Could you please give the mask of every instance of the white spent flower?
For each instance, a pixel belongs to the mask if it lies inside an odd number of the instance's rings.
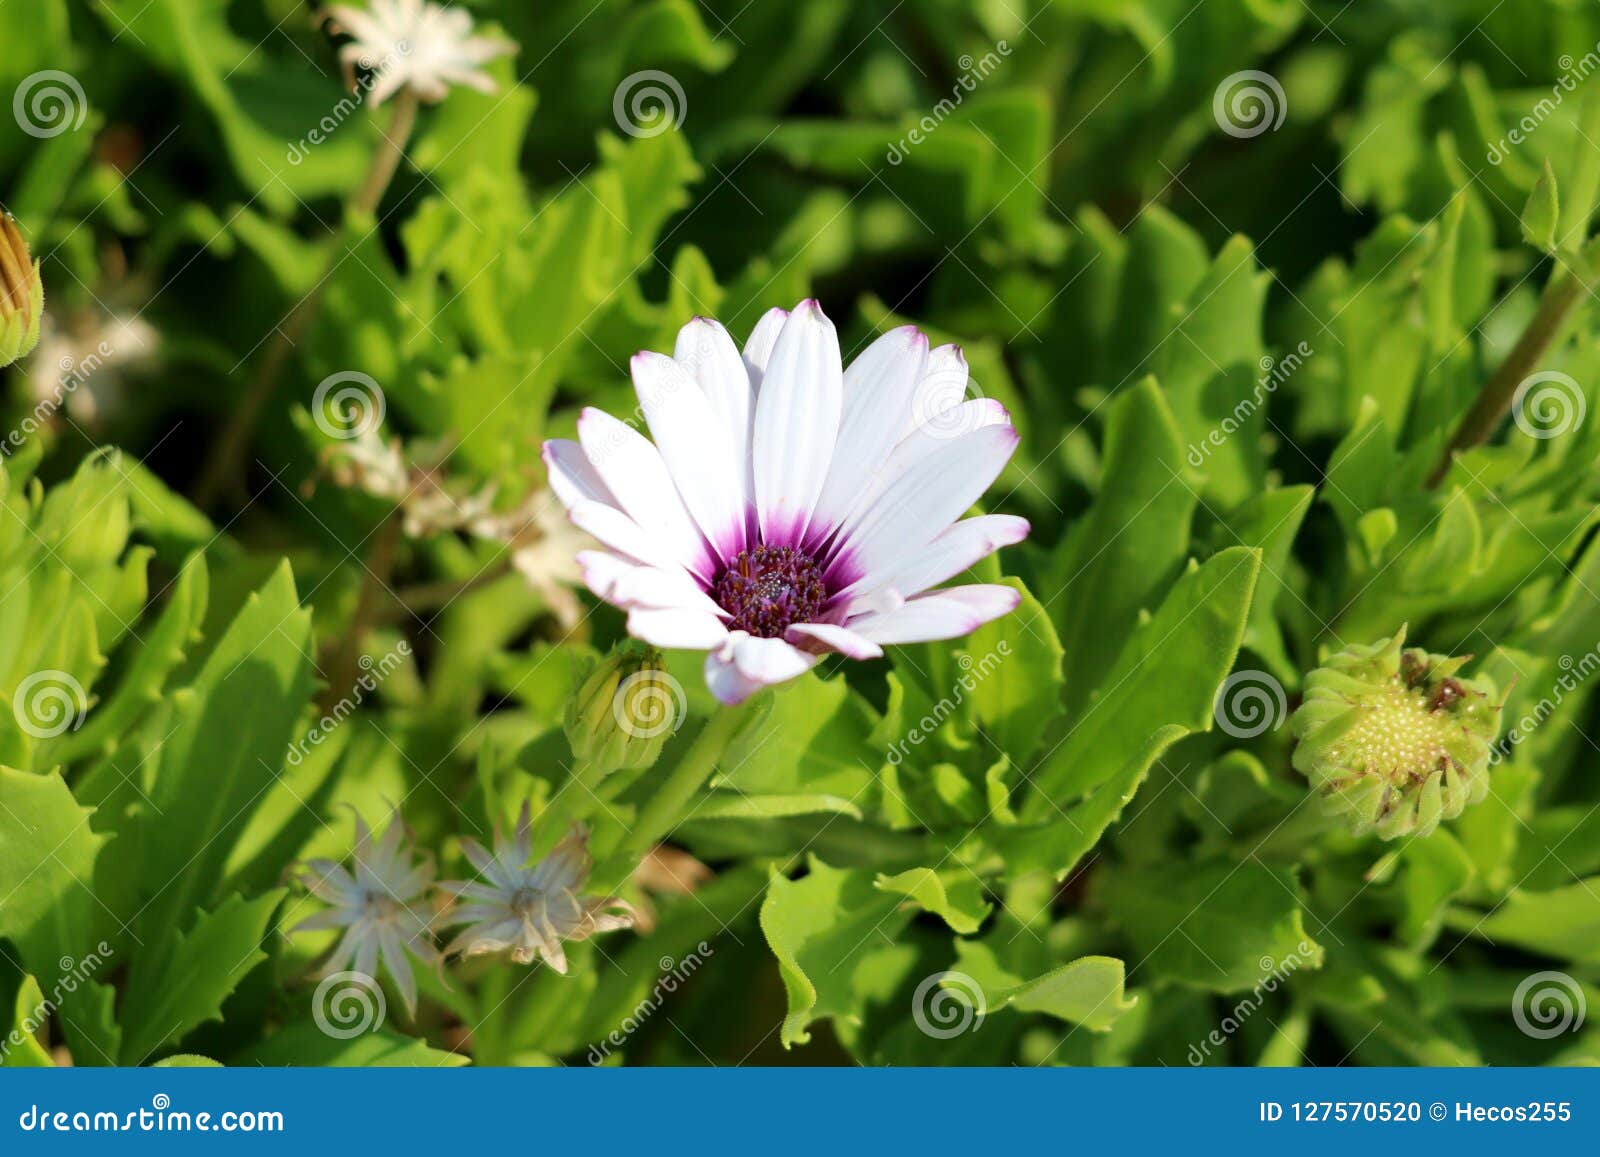
[[[561,624],[569,630],[580,620],[581,608],[572,588],[582,584],[583,574],[577,560],[580,554],[600,544],[569,521],[561,504],[548,489],[536,489],[516,510],[483,522],[473,530],[483,537],[505,542],[508,546],[513,567],[544,600]]]
[[[376,843],[359,813],[355,816],[357,838],[353,854],[353,872],[328,859],[305,860],[298,878],[311,894],[332,906],[296,924],[293,933],[343,927],[345,933],[319,973],[322,977],[351,969],[374,979],[381,961],[398,989],[409,1013],[415,1014],[417,988],[407,952],[430,965],[441,959],[431,940],[431,907],[425,895],[434,882],[435,866],[426,858],[414,859],[412,849],[402,841],[406,831],[397,808],[384,834]]]
[[[126,403],[124,388],[126,375],[143,368],[159,354],[161,335],[137,314],[85,310],[60,323],[53,314],[44,314],[40,342],[28,366],[28,388],[36,402],[64,409],[73,420],[91,425],[116,414]]]
[[[495,83],[479,66],[491,60],[515,52],[517,46],[509,40],[472,35],[473,19],[467,11],[426,0],[371,0],[367,10],[341,3],[328,7],[322,15],[336,32],[348,34],[353,40],[339,49],[339,59],[353,88],[353,71],[357,65],[375,72],[369,96],[374,106],[406,86],[422,101],[436,103],[444,98],[451,84],[462,84],[486,93],[495,92]]]
[[[528,964],[539,958],[564,975],[568,965],[561,941],[581,941],[596,933],[633,927],[637,917],[631,905],[617,897],[579,896],[593,863],[587,849],[587,832],[578,825],[545,858],[531,866],[531,817],[529,805],[523,804],[514,839],[506,842],[496,835],[494,856],[470,839],[463,841],[463,851],[485,880],[444,882],[441,887],[465,901],[449,915],[449,923],[467,925],[444,951],[469,956],[506,951],[517,964]]]

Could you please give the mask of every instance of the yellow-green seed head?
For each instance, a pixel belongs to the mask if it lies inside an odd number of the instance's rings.
[[[1466,679],[1457,674],[1468,658],[1453,658],[1403,646],[1404,627],[1392,638],[1368,645],[1351,646],[1333,656],[1307,677],[1303,702],[1292,717],[1291,728],[1298,741],[1293,758],[1294,766],[1306,775],[1330,812],[1345,815],[1355,835],[1374,832],[1386,840],[1405,835],[1424,836],[1487,794],[1490,748],[1498,732],[1500,710],[1494,685],[1486,679]]]

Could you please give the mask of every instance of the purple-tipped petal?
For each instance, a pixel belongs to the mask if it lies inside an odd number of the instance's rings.
[[[723,422],[701,388],[677,362],[659,353],[641,353],[632,358],[632,373],[640,405],[659,452],[690,515],[721,561],[727,562],[745,548],[743,458],[737,462]]]
[[[859,617],[848,622],[849,628],[864,637],[881,644],[906,644],[947,640],[967,635],[980,626],[1013,611],[1020,601],[1020,594],[1008,586],[976,584],[931,592],[909,600],[897,610]]]
[[[760,527],[767,544],[798,542],[805,531],[824,484],[839,433],[843,380],[836,330],[815,301],[806,300],[790,315],[773,349],[757,401],[754,440],[754,482]]]
[[[883,653],[881,646],[846,627],[831,624],[813,623],[793,624],[786,633],[786,641],[814,653],[819,650],[838,653],[855,660],[869,660],[881,657]]]

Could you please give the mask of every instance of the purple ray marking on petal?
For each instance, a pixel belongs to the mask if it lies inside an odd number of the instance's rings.
[[[864,572],[855,558],[854,552],[848,548],[842,548],[824,565],[824,579],[830,592],[838,593],[843,591],[864,577]]]

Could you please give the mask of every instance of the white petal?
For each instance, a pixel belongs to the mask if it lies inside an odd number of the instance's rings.
[[[890,588],[903,598],[911,597],[963,573],[977,562],[1005,546],[1013,545],[1025,539],[1031,527],[1025,518],[1008,515],[983,515],[958,522],[944,531],[925,547],[895,564],[880,577],[870,577],[871,589],[880,590]],[[862,582],[853,593],[866,595],[870,589]]]
[[[910,468],[899,474],[843,535],[829,570],[830,582],[852,584],[861,579],[874,586],[873,577],[892,568],[932,541],[978,500],[1008,461],[1019,439],[1015,430],[1008,424],[987,426],[950,441],[932,439],[937,445],[928,453],[919,453]]]
[[[908,434],[916,427],[932,420],[936,420],[948,409],[965,401],[969,385],[969,368],[960,346],[948,344],[930,350],[923,376],[914,391],[903,434]]]
[[[738,703],[762,688],[795,678],[815,665],[820,656],[807,654],[781,639],[754,637],[743,631],[732,631],[723,646],[708,655],[705,670],[708,686],[719,701],[730,705]]]
[[[895,482],[925,458],[937,452],[955,438],[989,426],[1010,425],[1010,415],[1001,404],[991,399],[977,399],[957,405],[945,412],[939,420],[919,425],[898,444],[864,485],[858,486],[856,499],[843,521],[844,531],[840,539],[849,537],[852,529]]]
[[[758,392],[774,347],[781,332],[789,317],[788,311],[773,307],[763,315],[754,328],[744,348],[743,357],[752,386],[752,390]]]
[[[775,684],[797,677],[815,665],[818,657],[803,652],[784,640],[775,638],[764,638],[747,635],[733,640],[734,661],[739,670],[748,677],[764,684]]]
[[[630,634],[655,646],[672,649],[709,650],[719,648],[727,641],[729,633],[722,621],[708,612],[679,609],[658,609],[641,608],[630,611],[626,627]]]
[[[682,564],[673,550],[645,531],[625,513],[605,503],[591,500],[579,500],[568,512],[573,524],[612,550],[643,563],[666,570],[682,569]]]
[[[911,325],[885,333],[856,358],[845,372],[843,382],[843,407],[837,445],[830,464],[829,474],[810,526],[814,538],[839,524],[859,502],[868,480],[881,468],[900,439],[912,406],[912,394],[923,377],[928,351],[928,338]]]
[[[774,346],[758,396],[754,435],[754,479],[757,511],[764,540],[772,544],[796,544],[801,540],[825,480],[837,440],[842,406],[842,372],[836,331],[814,300],[806,300],[793,312]]]
[[[683,568],[666,569],[638,564],[603,551],[581,551],[576,558],[586,586],[604,601],[625,609],[640,607],[659,609],[676,608],[718,614],[720,609]]]
[[[979,626],[1014,610],[1020,601],[1020,594],[1008,586],[976,584],[935,591],[910,600],[897,610],[859,617],[848,623],[849,628],[863,637],[884,644],[904,644],[952,639],[968,634]]]
[[[569,508],[582,499],[592,499],[616,506],[616,500],[585,456],[582,448],[578,443],[563,439],[550,439],[543,445],[542,457],[547,469],[551,489],[562,503]]]
[[[709,578],[713,570],[711,552],[688,513],[659,450],[635,430],[602,411],[586,407],[579,418],[579,437],[586,456],[620,506],[647,534],[702,578]]]
[[[754,411],[754,393],[746,364],[725,328],[712,319],[695,318],[679,331],[673,357],[701,387],[708,401],[723,423],[736,461],[739,465],[739,478],[744,504],[753,503],[753,484],[749,465]]]
[[[640,404],[658,450],[691,516],[724,563],[745,549],[745,503],[743,497],[744,458],[736,460],[723,421],[695,380],[673,359],[657,353],[641,353],[632,358],[631,369]]]
[[[707,686],[718,701],[725,705],[737,705],[761,689],[762,685],[739,672],[733,662],[729,647],[712,651],[707,656],[704,669]]]
[[[807,645],[819,643],[822,650],[837,652],[853,659],[866,660],[881,657],[883,653],[880,646],[845,627],[830,624],[812,623],[790,625],[786,634],[786,640],[797,646],[815,651],[817,647]]]

